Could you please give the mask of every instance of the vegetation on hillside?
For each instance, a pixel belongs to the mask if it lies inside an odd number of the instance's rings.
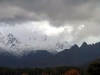
[[[92,62],[88,68],[87,73],[90,75],[100,75],[100,62],[93,62],[93,64]]]
[[[14,68],[0,67],[0,75],[100,75],[100,62],[94,62],[90,64],[88,68],[82,68],[71,66],[62,66],[50,68],[18,68],[14,69]]]
[[[61,67],[47,68],[20,68],[14,69],[12,68],[0,67],[0,75],[86,75],[85,74],[86,71],[84,69],[76,67],[66,66],[61,66]],[[70,73],[71,74],[69,74],[69,73]]]

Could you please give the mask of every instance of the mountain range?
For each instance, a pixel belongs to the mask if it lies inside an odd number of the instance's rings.
[[[34,47],[28,45],[27,43],[20,41],[13,36],[12,34],[8,34],[7,36],[2,36],[4,35],[0,34],[0,66],[11,67],[17,68],[18,67],[46,67],[63,66],[78,66],[86,63],[90,61],[94,60],[98,57],[100,57],[100,42],[94,44],[90,44],[88,45],[85,41],[79,48],[76,44],[72,46],[69,46],[67,42],[65,41],[61,43],[62,42],[58,42],[55,47],[51,48],[49,49],[52,49],[54,50],[43,50],[40,46],[39,50],[34,50]],[[58,49],[62,49],[62,51],[58,52],[57,51]],[[45,41],[48,39],[43,40]],[[48,46],[48,49],[50,48]]]
[[[10,53],[16,56],[22,56],[23,54],[27,54],[31,51],[42,50],[46,50],[51,53],[54,54],[58,53],[58,51],[63,50],[67,48],[68,48],[72,47],[66,42],[68,41],[58,42],[54,44],[52,45],[54,46],[47,45],[46,47],[45,45],[46,43],[44,42],[48,41],[47,36],[41,37],[39,38],[41,39],[33,38],[29,38],[28,42],[24,41],[21,41],[13,36],[12,34],[9,34],[5,36],[0,33],[0,48],[4,49],[3,52],[5,52],[5,51]],[[41,41],[44,45],[37,44],[36,41],[39,40],[41,44]]]

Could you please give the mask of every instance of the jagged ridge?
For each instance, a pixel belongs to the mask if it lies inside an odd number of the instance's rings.
[[[22,56],[23,54],[27,54],[31,51],[41,50],[45,50],[50,51],[48,52],[55,54],[59,52],[57,51],[61,51],[70,47],[71,46],[67,44],[69,43],[65,41],[63,42],[59,42],[53,46],[44,46],[38,45],[34,46],[34,45],[36,43],[33,42],[34,44],[31,44],[29,43],[33,40],[38,40],[35,38],[36,39],[32,38],[34,39],[30,38],[28,42],[26,42],[20,41],[11,34],[6,35],[8,36],[3,36],[0,32],[0,48],[1,48],[7,51],[8,52],[12,53],[13,55]],[[42,40],[45,44],[45,41],[48,41],[47,36],[43,36],[45,37],[41,37],[41,42]]]

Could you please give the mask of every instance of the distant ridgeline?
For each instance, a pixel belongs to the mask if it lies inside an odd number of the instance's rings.
[[[42,50],[32,51],[23,55],[24,56],[19,57],[15,56],[1,48],[0,49],[0,66],[7,67],[47,67],[62,66],[76,66],[84,64],[94,60],[98,57],[100,57],[100,42],[90,45],[86,45],[88,44],[85,42],[84,42],[81,47],[78,47],[76,44],[69,49],[66,49],[62,51],[57,53],[58,54],[52,54],[49,52],[45,50]]]

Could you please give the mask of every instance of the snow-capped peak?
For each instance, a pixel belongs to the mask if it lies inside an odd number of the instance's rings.
[[[28,48],[25,43],[22,42],[15,38],[12,34],[8,34],[7,36],[3,36],[3,34],[0,38],[0,48],[1,48],[8,51],[9,52],[15,55],[22,55],[27,49],[28,51]],[[24,51],[24,52],[23,53],[23,51]]]
[[[6,38],[7,42],[7,44],[12,44],[14,46],[16,44],[22,43],[18,41],[19,40],[15,38],[12,34],[8,34]]]
[[[65,42],[58,42],[56,45],[56,50],[58,51],[62,51],[62,50],[70,48],[70,46],[67,41],[63,41]]]
[[[17,56],[21,55],[20,56],[24,54],[28,54],[28,52],[36,50],[47,50],[49,52],[54,54],[58,52],[59,51],[61,51],[65,49],[70,47],[70,46],[67,41],[60,42],[50,45],[49,44],[49,43],[53,43],[50,41],[48,41],[48,36],[46,36],[46,35],[37,39],[38,38],[34,39],[30,39],[26,42],[27,41],[20,41],[11,34],[6,35],[8,36],[3,36],[0,32],[0,48],[4,48],[2,49],[6,50],[11,53],[15,55],[19,55]],[[45,42],[49,42],[48,43],[48,46],[47,43]],[[42,42],[42,44],[38,44],[41,43]],[[38,41],[37,43],[35,42]]]

